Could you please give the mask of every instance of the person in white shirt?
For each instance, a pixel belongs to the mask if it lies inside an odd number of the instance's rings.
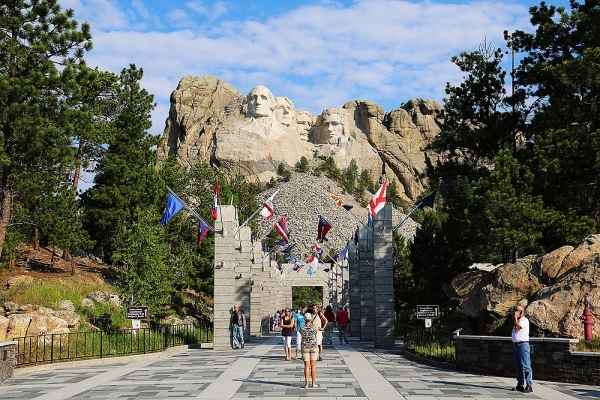
[[[510,390],[528,393],[533,392],[532,383],[532,373],[530,355],[529,332],[529,320],[524,316],[525,308],[521,305],[515,306],[514,321],[514,326],[512,331],[513,355],[517,378],[517,386]]]

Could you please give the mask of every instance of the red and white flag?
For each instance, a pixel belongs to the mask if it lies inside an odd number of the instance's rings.
[[[218,217],[218,206],[220,198],[220,191],[218,181],[215,184],[213,200],[213,204],[211,210],[211,215],[215,221]]]
[[[279,191],[278,189],[277,191],[270,196],[263,204],[263,207],[260,212],[260,215],[269,220],[273,217],[274,213],[274,205],[273,200],[275,196]]]
[[[379,189],[374,195],[374,196],[369,203],[367,207],[368,210],[373,217],[376,216],[379,211],[385,206],[386,200],[386,195],[387,181],[384,181],[382,185]]]

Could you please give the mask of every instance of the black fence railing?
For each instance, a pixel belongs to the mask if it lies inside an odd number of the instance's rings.
[[[16,355],[17,367],[34,364],[51,363],[97,358],[114,357],[149,353],[163,351],[169,347],[188,344],[211,342],[213,338],[213,325],[207,325],[195,326],[191,325],[176,325],[154,328],[128,329],[111,331],[79,332],[18,337],[12,339],[17,342]]]
[[[428,328],[411,326],[405,323],[400,322],[396,324],[396,335],[404,339],[404,349],[419,356],[439,361],[449,362],[453,363],[456,362],[456,347],[453,339],[454,333]]]

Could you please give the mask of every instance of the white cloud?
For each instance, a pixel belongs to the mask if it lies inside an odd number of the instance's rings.
[[[502,34],[503,30],[526,29],[529,25],[526,6],[499,2],[476,2],[461,4],[445,4],[428,1],[415,3],[391,0],[360,0],[345,8],[336,2],[302,6],[265,19],[236,21],[227,13],[232,11],[225,2],[212,3],[197,1],[184,3],[185,8],[172,8],[166,18],[177,26],[170,32],[146,31],[142,24],[155,18],[139,0],[135,0],[136,20],[109,1],[93,0],[83,6],[73,5],[78,13],[84,12],[91,16],[95,48],[86,58],[90,65],[117,72],[133,63],[145,70],[144,84],[160,105],[155,112],[153,133],[161,135],[168,112],[170,94],[184,75],[215,75],[232,84],[244,94],[257,84],[264,84],[277,95],[290,97],[297,107],[318,114],[325,108],[338,107],[351,100],[363,99],[382,104],[387,112],[412,98],[421,97],[441,101],[446,82],[460,83],[460,71],[450,62],[450,57],[464,51],[474,51],[485,38],[496,47],[503,46]]]

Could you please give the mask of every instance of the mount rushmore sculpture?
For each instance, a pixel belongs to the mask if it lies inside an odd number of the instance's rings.
[[[443,110],[437,102],[420,99],[411,100],[386,114],[381,106],[369,101],[357,100],[346,103],[342,108],[327,108],[319,115],[315,116],[306,111],[295,109],[293,101],[286,97],[276,97],[266,86],[258,85],[245,96],[231,85],[214,76],[184,76],[170,97],[171,105],[164,132],[164,140],[158,151],[159,161],[175,154],[183,164],[191,165],[200,161],[205,161],[231,174],[241,172],[253,181],[267,182],[276,175],[277,167],[282,162],[292,169],[303,156],[309,159],[316,155],[332,156],[340,170],[348,167],[353,158],[360,171],[366,169],[375,182],[383,176],[398,182],[399,193],[405,200],[413,201],[424,191],[426,159],[438,156],[424,149],[440,131]]]

